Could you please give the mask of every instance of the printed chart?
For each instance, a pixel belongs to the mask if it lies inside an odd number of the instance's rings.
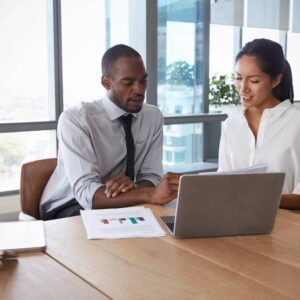
[[[165,234],[152,212],[149,208],[141,207],[134,207],[114,209],[81,210],[81,216],[87,232],[88,239],[106,239],[123,238],[146,237],[164,236]]]

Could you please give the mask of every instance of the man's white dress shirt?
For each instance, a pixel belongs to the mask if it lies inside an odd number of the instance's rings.
[[[104,185],[106,181],[120,174],[125,174],[126,168],[126,147],[124,130],[118,118],[127,113],[112,102],[109,98],[105,97],[100,100],[82,104],[67,110],[60,115],[58,126],[58,136],[59,146],[57,166],[46,187],[42,196],[40,207],[44,206],[42,211],[50,211],[75,198],[84,209],[91,209],[93,197],[97,189]],[[147,180],[156,185],[160,182],[162,174],[163,119],[162,114],[157,107],[144,103],[141,111],[133,114],[132,130],[135,146],[135,166],[136,182]]]

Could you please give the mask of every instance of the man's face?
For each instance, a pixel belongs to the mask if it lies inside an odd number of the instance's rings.
[[[132,113],[138,112],[141,110],[144,100],[144,96],[146,88],[147,82],[147,75],[142,59],[137,57],[120,57],[115,63],[109,75],[102,75],[102,84],[107,91],[109,97],[117,106],[126,111]]]

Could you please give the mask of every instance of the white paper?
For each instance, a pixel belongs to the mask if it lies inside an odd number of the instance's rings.
[[[87,234],[87,239],[107,239],[124,238],[147,237],[154,237],[166,235],[160,226],[158,222],[149,208],[141,207],[127,207],[129,208],[106,209],[81,210],[81,215]]]
[[[265,173],[267,172],[268,166],[265,164],[258,164],[260,165],[256,165],[245,168],[237,169],[229,171],[215,172],[207,172],[197,173],[200,175],[207,175],[211,174],[214,175],[233,174],[240,174],[259,173]]]
[[[0,222],[0,250],[23,251],[43,250],[46,245],[44,229],[44,225],[43,221],[29,221],[27,222]]]

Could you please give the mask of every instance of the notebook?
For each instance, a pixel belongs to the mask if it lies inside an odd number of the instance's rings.
[[[25,252],[30,251],[35,251],[44,250],[46,246],[45,234],[44,229],[44,221],[27,221],[25,222],[0,222],[0,250],[7,251]]]
[[[236,174],[208,173],[209,174],[184,175],[180,178],[177,204],[176,207],[175,216],[165,216],[161,218],[171,235],[177,238],[210,237],[219,236],[266,234],[272,231],[280,202],[285,175],[284,173],[270,173]]]

